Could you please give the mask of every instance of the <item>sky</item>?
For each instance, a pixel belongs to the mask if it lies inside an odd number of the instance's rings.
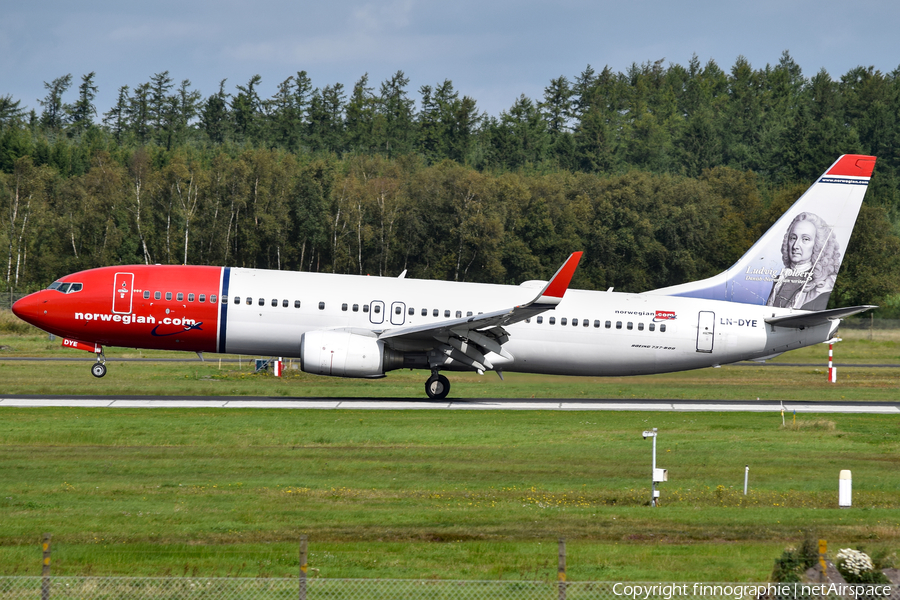
[[[99,90],[95,103],[101,115],[113,105],[120,86],[133,88],[166,70],[177,84],[186,79],[206,97],[216,92],[222,79],[229,93],[258,73],[263,80],[258,90],[263,99],[274,95],[280,82],[302,70],[307,71],[315,88],[342,82],[348,92],[364,73],[375,88],[400,70],[411,80],[407,91],[418,103],[420,87],[451,80],[458,94],[474,97],[480,110],[497,116],[523,94],[538,100],[549,82],[563,74],[571,81],[588,66],[625,71],[632,65],[658,61],[686,65],[695,54],[703,64],[712,59],[727,72],[741,54],[757,69],[776,64],[787,50],[808,77],[824,68],[835,79],[859,65],[889,73],[900,66],[900,47],[895,26],[900,22],[900,4],[894,0],[760,0],[736,2],[728,0],[631,0],[481,1],[366,0],[155,0],[149,3],[124,0],[34,0],[0,4],[0,96],[10,95],[28,109],[42,110],[37,100],[46,97],[45,83],[70,73],[74,82],[64,101],[74,102],[82,76],[94,71]]]

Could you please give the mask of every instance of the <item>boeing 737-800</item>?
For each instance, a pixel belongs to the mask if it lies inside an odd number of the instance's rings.
[[[767,357],[832,339],[842,318],[873,307],[865,306],[825,310],[875,163],[875,156],[844,155],[728,270],[708,279],[643,293],[600,292],[568,289],[582,254],[575,251],[549,281],[531,281],[515,286],[205,266],[142,265],[102,267],[64,276],[45,289],[15,302],[13,312],[25,321],[64,338],[62,345],[97,353],[92,373],[99,378],[106,374],[103,346],[112,346],[289,357],[298,358],[303,372],[342,377],[377,378],[394,369],[410,368],[430,370],[425,386],[429,398],[446,398],[451,385],[441,370],[516,372],[593,376],[634,375],[687,370]]]

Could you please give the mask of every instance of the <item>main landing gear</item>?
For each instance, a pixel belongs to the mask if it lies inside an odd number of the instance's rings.
[[[430,399],[434,399],[438,400],[446,398],[450,390],[450,382],[445,376],[441,375],[435,370],[425,384],[426,393]]]

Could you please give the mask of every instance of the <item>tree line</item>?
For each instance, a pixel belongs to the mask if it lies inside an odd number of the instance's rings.
[[[225,84],[205,99],[186,79],[176,86],[166,71],[133,88],[121,86],[115,106],[98,115],[93,72],[82,77],[74,102],[66,99],[73,82],[70,74],[47,84],[40,114],[8,96],[0,96],[0,202],[4,223],[0,237],[7,259],[0,289],[29,291],[73,270],[115,263],[200,263],[394,276],[406,268],[412,277],[511,283],[547,277],[572,249],[587,251],[574,285],[585,288],[640,291],[710,275],[730,265],[840,153],[878,154],[879,161],[832,303],[895,303],[900,287],[900,203],[898,199],[900,70],[886,75],[869,68],[853,69],[835,82],[823,71],[808,79],[786,52],[777,65],[755,70],[740,57],[727,74],[714,63],[664,66],[661,61],[634,66],[624,73],[588,68],[572,79],[552,79],[540,101],[522,96],[496,118],[480,112],[474,99],[458,95],[450,81],[420,88],[418,105],[408,92],[409,80],[400,71],[376,88],[363,75],[348,94],[339,83],[316,89],[304,71],[284,80],[273,98],[260,99],[258,75],[228,94]]]

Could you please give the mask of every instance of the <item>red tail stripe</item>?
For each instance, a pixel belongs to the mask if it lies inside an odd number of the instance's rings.
[[[858,155],[844,155],[838,161],[826,174],[830,176],[846,176],[871,177],[875,165],[876,157],[872,156]]]

